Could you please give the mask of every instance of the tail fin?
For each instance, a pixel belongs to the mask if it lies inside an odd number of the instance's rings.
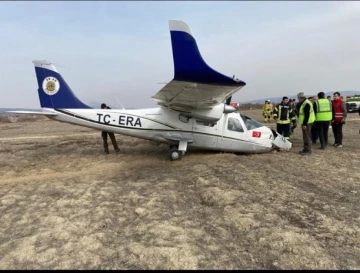
[[[53,64],[46,61],[37,61],[33,61],[35,66],[35,70],[38,83],[38,91],[40,102],[42,108],[69,108],[67,109],[75,108],[79,109],[86,108],[91,108],[79,100],[75,95],[62,77],[58,72]]]
[[[174,66],[174,80],[192,82],[224,85],[245,86],[246,83],[237,79],[226,76],[209,67],[203,59],[199,51],[196,41],[193,36],[190,28],[184,21],[170,20],[169,24],[171,36],[172,47]]]

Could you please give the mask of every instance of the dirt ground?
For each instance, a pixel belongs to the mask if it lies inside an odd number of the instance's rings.
[[[360,269],[360,180],[359,163],[360,149],[359,136],[360,122],[358,114],[350,114],[344,129],[344,148],[330,147],[322,152],[316,145],[311,156],[302,157],[297,153],[302,147],[300,128],[295,129],[292,151],[254,155],[237,155],[230,153],[204,152],[188,152],[179,162],[170,162],[167,157],[168,147],[142,140],[116,135],[122,153],[116,155],[112,148],[109,155],[103,155],[101,135],[98,131],[41,118],[36,120],[14,120],[10,123],[0,123],[0,269]],[[262,122],[260,110],[244,112]],[[332,131],[328,142],[333,143]]]

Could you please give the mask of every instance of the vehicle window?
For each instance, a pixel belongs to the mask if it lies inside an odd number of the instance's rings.
[[[248,117],[244,115],[240,114],[240,116],[244,122],[246,126],[247,129],[250,130],[254,129],[265,126],[259,122]]]
[[[353,98],[351,99],[347,99],[346,102],[360,102],[360,98]]]
[[[244,130],[239,120],[234,118],[231,118],[231,116],[228,120],[228,130],[233,131],[240,132],[244,132]]]

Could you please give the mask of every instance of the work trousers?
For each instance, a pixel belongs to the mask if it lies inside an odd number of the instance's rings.
[[[302,126],[304,125],[301,125],[302,132],[303,136],[303,141],[304,143],[303,148],[303,152],[311,152],[312,150],[312,145],[311,132],[311,128],[313,124],[307,124],[305,130]]]
[[[114,148],[116,151],[119,150],[114,134],[115,133],[105,132],[107,131],[102,131],[103,144],[105,152],[108,152],[108,145],[107,140],[107,136],[108,134],[110,138]]]
[[[286,139],[289,139],[290,137],[290,123],[288,124],[277,124],[277,132],[281,135]]]
[[[319,138],[321,146],[322,147],[326,147],[328,144],[328,133],[330,121],[316,121],[315,124]]]
[[[311,136],[312,144],[316,144],[316,142],[319,136],[318,134],[317,125],[316,123],[313,123],[311,127]]]
[[[335,140],[335,144],[337,144],[342,145],[343,135],[342,129],[343,127],[343,123],[339,122],[336,122],[332,123],[332,128]]]

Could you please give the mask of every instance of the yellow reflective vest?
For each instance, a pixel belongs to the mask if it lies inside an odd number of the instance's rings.
[[[313,109],[313,105],[307,98],[302,104],[300,107],[299,112],[299,121],[298,119],[299,124],[303,125],[304,119],[304,108],[306,104],[309,104],[310,106],[310,113],[308,121],[309,124],[314,122],[316,119],[315,114]]]
[[[316,121],[331,121],[332,119],[332,104],[328,99],[322,98],[323,99],[319,99],[316,103]]]

